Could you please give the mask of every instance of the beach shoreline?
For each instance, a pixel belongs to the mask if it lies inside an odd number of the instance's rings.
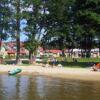
[[[44,67],[35,65],[27,66],[11,65],[0,65],[0,71],[1,75],[3,73],[9,73],[7,72],[16,68],[21,68],[22,70],[22,72],[18,74],[23,75],[40,75],[53,77],[58,78],[68,79],[77,80],[92,81],[100,81],[100,72],[91,71],[90,68],[68,68],[60,67],[62,68],[58,67],[53,68],[49,67]]]

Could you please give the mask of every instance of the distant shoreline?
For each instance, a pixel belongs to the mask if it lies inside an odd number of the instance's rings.
[[[58,67],[54,68],[48,67],[48,68],[40,66],[32,65],[34,66],[30,65],[32,66],[25,66],[11,65],[0,65],[0,71],[1,75],[3,73],[8,73],[9,70],[12,70],[16,68],[20,68],[22,69],[22,73],[21,71],[20,75],[42,75],[49,76],[57,78],[69,79],[76,80],[93,81],[100,81],[100,72],[96,72],[92,71],[88,68],[56,68]]]

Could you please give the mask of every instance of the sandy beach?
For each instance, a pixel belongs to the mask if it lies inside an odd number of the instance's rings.
[[[35,65],[31,66],[33,65],[29,66],[25,66],[11,65],[0,65],[0,73],[8,73],[9,70],[12,70],[16,68],[21,68],[22,70],[23,71],[19,74],[35,75],[42,75],[54,77],[59,78],[69,79],[78,80],[93,81],[100,81],[100,72],[95,72],[90,70],[90,68],[62,68],[64,67],[60,68],[56,67],[54,68],[48,67],[44,67]]]

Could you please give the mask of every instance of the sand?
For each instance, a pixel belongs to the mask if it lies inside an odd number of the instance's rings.
[[[0,65],[0,73],[8,73],[9,70],[12,70],[16,68],[21,68],[22,70],[23,71],[19,74],[35,75],[42,75],[54,77],[59,78],[69,79],[78,80],[93,81],[100,81],[100,72],[91,71],[91,69],[89,68],[67,68],[61,67],[63,68],[57,67],[53,68],[49,67],[44,67],[35,65],[31,66],[33,65],[29,66],[25,66],[13,65]]]

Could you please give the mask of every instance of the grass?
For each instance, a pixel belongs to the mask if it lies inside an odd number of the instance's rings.
[[[68,58],[64,61],[59,61],[59,63],[60,63],[65,67],[75,67],[73,68],[78,67],[84,68],[92,66],[95,62],[96,63],[100,62],[100,58],[79,58],[78,57],[77,62],[74,62],[72,58]]]
[[[66,58],[62,57],[64,58],[60,57],[58,58],[57,59],[57,63],[55,64],[61,64],[65,67],[70,67],[75,68],[79,67],[77,68],[84,68],[89,67],[93,65],[93,63],[96,63],[100,62],[100,58],[78,58],[77,61],[78,62],[74,62],[72,58]],[[30,65],[28,60],[23,60],[21,65],[26,66],[32,65],[31,64]],[[16,61],[8,60],[10,61],[6,61],[5,64],[14,64],[15,62]],[[47,58],[43,60],[45,61],[43,62],[41,63],[46,63],[47,62]],[[36,62],[39,63],[41,62]]]

